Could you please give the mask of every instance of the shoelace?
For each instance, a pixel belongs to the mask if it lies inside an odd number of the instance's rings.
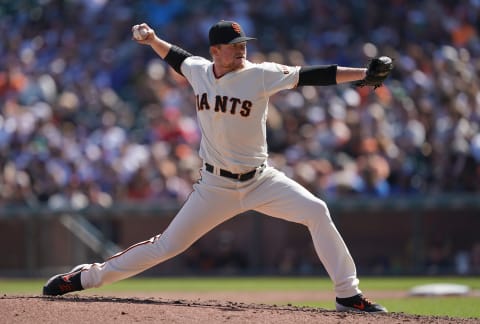
[[[374,302],[367,298],[363,296],[362,295],[361,299],[366,305],[370,306],[374,304]]]

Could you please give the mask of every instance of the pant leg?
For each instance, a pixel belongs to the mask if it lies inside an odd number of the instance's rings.
[[[242,212],[236,191],[202,182],[194,185],[194,190],[178,213],[164,232],[146,241],[140,242],[113,256],[103,263],[95,263],[87,266],[87,270],[83,271],[81,276],[82,286],[86,288],[97,287],[133,276],[178,254],[185,250],[206,233],[221,223]]]
[[[358,282],[355,264],[348,249],[331,218],[328,208],[325,202],[315,196],[302,186],[279,171],[273,168],[267,168],[262,176],[262,181],[254,190],[249,193],[247,207],[274,217],[306,225],[312,237],[315,250],[326,270],[333,282],[337,297],[349,297],[359,293]]]

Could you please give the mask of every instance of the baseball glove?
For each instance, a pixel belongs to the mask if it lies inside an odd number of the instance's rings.
[[[360,87],[367,86],[373,86],[375,89],[382,86],[384,81],[388,76],[393,68],[393,62],[391,58],[386,56],[383,56],[371,59],[367,66],[366,76],[364,79],[357,82],[356,85]]]

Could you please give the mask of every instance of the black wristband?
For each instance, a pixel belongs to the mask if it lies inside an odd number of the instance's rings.
[[[183,73],[182,73],[180,68],[183,61],[187,58],[194,55],[190,53],[175,45],[172,45],[169,51],[165,57],[164,60],[177,72],[183,76]]]
[[[301,67],[299,73],[299,80],[297,85],[300,86],[313,85],[311,86],[321,85],[319,86],[333,85],[337,84],[336,80],[337,66],[336,64],[332,65],[322,65]]]

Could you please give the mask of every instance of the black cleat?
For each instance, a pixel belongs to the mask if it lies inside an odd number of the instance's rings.
[[[347,311],[358,312],[381,313],[388,313],[387,309],[381,305],[373,302],[364,297],[361,293],[354,296],[347,298],[336,298],[336,310],[344,312]]]
[[[82,264],[77,266],[67,273],[63,274],[59,274],[52,277],[47,281],[43,288],[43,295],[48,295],[53,296],[62,295],[70,292],[83,290],[83,287],[81,285],[80,275],[86,264]]]

